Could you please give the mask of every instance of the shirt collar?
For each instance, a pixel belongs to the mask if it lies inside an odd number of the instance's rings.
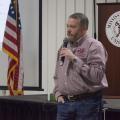
[[[73,43],[74,42],[70,42],[71,47],[72,46],[76,46],[76,47],[83,43],[84,41],[84,39],[85,41],[88,36],[88,34],[86,34],[84,35],[77,40],[77,41]]]

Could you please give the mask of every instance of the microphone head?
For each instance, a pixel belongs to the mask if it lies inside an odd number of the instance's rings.
[[[69,41],[68,38],[64,38],[63,43],[63,47],[66,48]]]
[[[67,45],[69,41],[68,38],[64,38],[62,47],[65,48],[67,48]],[[60,65],[62,66],[64,62],[65,57],[64,56],[60,58]]]

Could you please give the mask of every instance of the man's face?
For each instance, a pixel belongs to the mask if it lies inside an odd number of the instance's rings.
[[[82,29],[80,26],[80,21],[76,19],[72,18],[69,18],[67,24],[67,35],[69,40],[73,42],[77,40],[81,37]]]

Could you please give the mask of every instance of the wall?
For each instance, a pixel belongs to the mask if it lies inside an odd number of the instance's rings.
[[[93,0],[43,0],[42,3],[42,15],[43,13],[42,19],[43,23],[42,24],[42,80],[44,92],[37,92],[25,91],[25,94],[47,93],[51,93],[53,89],[54,85],[53,77],[54,73],[56,59],[57,51],[61,44],[66,34],[65,32],[66,30],[66,22],[69,15],[75,12],[81,12],[85,13],[88,17],[90,21],[90,23],[88,33],[93,36],[94,34],[94,26],[95,26],[93,6]],[[28,0],[21,2],[22,9],[21,12],[27,12],[23,9],[26,7],[30,7],[28,3],[29,0]],[[120,2],[120,0],[96,0],[96,3],[115,2]],[[96,23],[97,21],[97,4],[96,6]],[[26,52],[25,57],[27,54],[30,55],[31,53],[30,51],[27,53]],[[23,22],[27,23],[28,21],[27,19]],[[25,42],[25,46],[27,46],[27,44],[29,43]],[[39,57],[35,56],[37,60],[37,58]],[[32,7],[28,9],[32,9]],[[96,25],[96,29],[97,31],[97,27]],[[29,28],[25,28],[23,29],[27,29]],[[31,0],[30,0],[31,2],[33,1]],[[28,50],[27,47],[26,50]],[[26,71],[29,72],[29,71],[30,70]],[[34,55],[33,53],[32,55]],[[35,9],[35,6],[34,7]]]

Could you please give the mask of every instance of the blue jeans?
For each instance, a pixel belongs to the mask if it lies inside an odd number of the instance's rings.
[[[94,95],[96,96],[92,96],[88,98],[81,100],[83,99],[76,101],[65,101],[65,103],[58,103],[57,108],[57,120],[101,120],[101,116],[102,102],[102,97],[99,95]]]

